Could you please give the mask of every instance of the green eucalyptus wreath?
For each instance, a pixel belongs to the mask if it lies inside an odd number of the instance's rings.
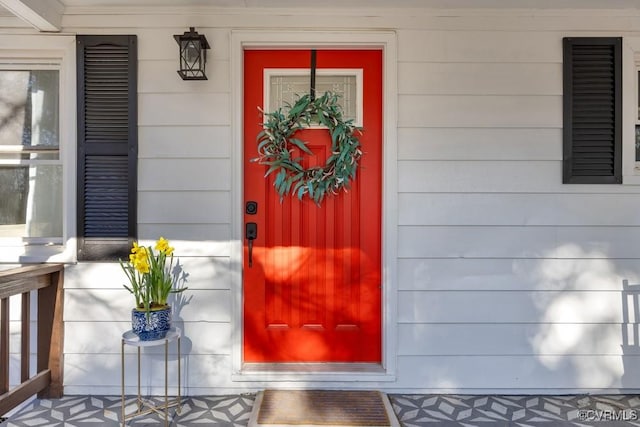
[[[258,157],[251,160],[268,167],[265,177],[275,172],[275,187],[282,200],[285,195],[294,194],[301,200],[306,193],[316,204],[320,204],[327,194],[336,194],[341,190],[348,191],[350,180],[355,178],[359,160],[362,155],[359,141],[356,135],[361,133],[362,128],[355,125],[352,120],[344,120],[342,109],[338,103],[338,94],[326,92],[321,96],[313,99],[308,95],[301,96],[293,106],[288,106],[285,114],[282,108],[265,115],[267,119],[257,137],[258,148]],[[313,123],[319,123],[327,128],[331,136],[332,145],[331,154],[322,167],[318,166],[305,169],[302,165],[302,157],[294,157],[293,146],[310,155],[314,155],[303,140],[294,138],[296,132],[311,125]]]

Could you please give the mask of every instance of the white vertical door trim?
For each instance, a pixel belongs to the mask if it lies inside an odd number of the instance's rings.
[[[243,51],[247,48],[272,48],[276,49],[299,48],[319,48],[356,49],[379,48],[383,49],[383,117],[382,254],[382,300],[382,363],[387,381],[395,378],[397,362],[397,241],[398,235],[397,122],[397,34],[391,31],[277,31],[239,30],[232,31],[230,40],[232,88],[232,146],[231,159],[232,163],[231,258],[231,269],[232,334],[231,339],[232,379],[242,381],[251,380],[251,374],[242,372],[242,297],[243,205]],[[319,373],[299,373],[299,379],[321,380],[332,375]],[[363,380],[358,374],[340,376],[341,382]],[[278,375],[269,375],[270,380],[278,380]],[[282,377],[290,379],[290,374]]]

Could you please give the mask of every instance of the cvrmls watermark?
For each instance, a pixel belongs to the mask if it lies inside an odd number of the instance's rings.
[[[578,410],[578,420],[583,421],[636,421],[640,419],[640,413],[637,409],[614,410],[609,410],[587,409],[587,410]]]

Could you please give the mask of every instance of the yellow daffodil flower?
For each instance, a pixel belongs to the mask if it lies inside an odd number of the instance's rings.
[[[170,246],[169,245],[169,241],[163,237],[160,237],[156,243],[155,249],[166,254],[167,256],[171,256],[173,252],[174,248]]]

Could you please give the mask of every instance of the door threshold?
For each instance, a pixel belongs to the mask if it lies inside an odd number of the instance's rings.
[[[379,364],[373,363],[244,363],[242,369],[243,372],[252,373],[269,373],[273,372],[298,373],[375,373],[380,374],[385,372],[384,368]]]
[[[381,364],[375,363],[244,363],[240,371],[231,376],[234,381],[270,381],[295,382],[299,381],[312,382],[327,382],[336,381],[340,382],[387,381],[395,381],[395,375],[389,373]]]

